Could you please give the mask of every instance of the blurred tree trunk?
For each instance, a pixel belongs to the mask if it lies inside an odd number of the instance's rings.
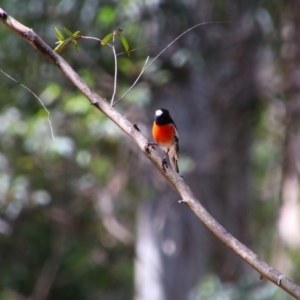
[[[186,37],[173,47],[171,51],[164,54],[163,66],[173,70],[173,82],[157,88],[154,95],[154,103],[151,112],[160,107],[168,108],[174,117],[179,133],[181,159],[185,154],[193,159],[194,167],[184,178],[211,214],[239,240],[249,245],[248,214],[250,208],[249,167],[249,149],[251,145],[251,127],[257,118],[257,103],[255,83],[256,51],[258,44],[254,25],[247,23],[243,18],[249,11],[250,7],[242,3],[238,6],[228,4],[225,8],[232,22],[228,31],[215,25],[206,26]],[[137,299],[154,299],[144,292],[151,277],[154,291],[155,282],[160,291],[158,299],[186,299],[203,273],[208,267],[225,281],[235,280],[243,273],[245,264],[215,238],[181,205],[177,204],[178,196],[166,190],[159,195],[157,200],[144,206],[140,211],[137,247],[136,277],[143,273],[148,275],[137,286]],[[211,3],[202,1],[185,10],[190,14],[190,27],[203,19],[200,15],[206,15],[205,20],[217,20],[211,13]],[[179,34],[181,29],[174,24],[170,15],[163,30],[159,30],[160,35],[174,37]],[[188,62],[178,67],[172,62],[179,48],[189,50]],[[155,254],[155,262],[146,250],[146,244],[150,244]],[[163,218],[159,227],[154,220],[158,218]],[[170,7],[165,4],[164,9],[171,9],[171,2]],[[204,63],[193,63],[202,59]]]
[[[300,24],[300,18],[299,13],[300,5],[299,1],[291,1],[284,14],[283,13],[281,36],[282,40],[281,55],[284,72],[284,85],[286,96],[286,123],[285,140],[283,148],[283,157],[284,155],[282,174],[281,197],[282,203],[278,220],[278,228],[280,236],[284,244],[292,248],[300,248],[300,236],[299,232],[300,224],[299,180],[300,146],[300,60],[299,56],[300,50],[300,39],[298,31]]]

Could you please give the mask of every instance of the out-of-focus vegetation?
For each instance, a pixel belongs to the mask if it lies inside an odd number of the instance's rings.
[[[132,91],[117,107],[130,121],[138,123],[142,131],[149,136],[153,110],[164,105],[171,109],[179,129],[181,147],[180,166],[187,181],[202,173],[192,185],[213,214],[228,220],[237,236],[243,233],[247,244],[264,259],[296,281],[300,282],[299,236],[291,235],[299,220],[296,213],[291,226],[288,212],[281,210],[281,195],[286,169],[289,145],[286,131],[291,130],[295,133],[292,141],[298,142],[297,120],[291,129],[287,126],[299,108],[295,83],[300,66],[296,54],[300,52],[297,34],[298,22],[293,2],[242,1],[238,4],[216,1],[117,1],[101,1],[37,0],[19,1],[3,0],[0,5],[9,14],[32,29],[54,48],[56,40],[54,28],[68,28],[73,32],[80,30],[81,35],[102,38],[115,29],[122,28],[131,49],[137,49],[129,57],[125,54],[118,56],[118,99],[129,88],[139,74],[148,55],[153,57],[175,37],[196,23],[208,21],[233,21],[229,24],[204,26],[188,34],[151,66]],[[30,296],[34,299],[129,299],[134,297],[134,268],[137,207],[142,200],[151,201],[170,188],[132,142],[110,121],[93,107],[70,83],[60,72],[21,38],[1,24],[0,29],[0,68],[36,93],[48,109],[55,137],[52,141],[47,113],[31,93],[0,73],[0,299],[25,299]],[[190,294],[193,299],[291,299],[288,295],[271,284],[259,281],[259,276],[248,269],[232,271],[233,265],[222,262],[218,248],[210,242],[200,247],[207,247],[209,254],[196,267],[203,270],[202,277],[195,278],[196,287]],[[217,203],[205,189],[215,177],[223,178],[220,190],[221,199],[230,196],[234,183],[226,180],[241,164],[224,164],[217,175],[211,171],[211,161],[219,161],[233,153],[215,153],[209,145],[214,145],[218,150],[219,139],[213,140],[200,134],[189,135],[200,121],[212,130],[219,131],[215,124],[238,107],[244,115],[247,133],[241,129],[240,136],[232,136],[239,125],[234,115],[230,124],[219,136],[245,141],[246,146],[233,156],[244,166],[245,185],[234,187],[235,191],[246,190],[251,204],[244,204],[243,192],[238,200],[242,213],[233,212],[238,220],[245,218],[242,229],[230,216],[233,206],[231,202]],[[78,40],[78,53],[70,46],[61,54],[92,88],[109,101],[113,92],[114,59],[111,49],[93,40]],[[230,95],[217,88],[227,80],[230,87],[233,78],[238,81],[230,88],[239,101],[232,103]],[[220,113],[216,119],[205,113],[210,104]],[[298,183],[296,179],[286,192],[297,193]],[[252,65],[251,72],[242,77],[243,66]],[[194,85],[203,88],[200,94],[193,90],[191,79],[194,75]],[[296,195],[296,204],[292,210],[299,213],[299,200]],[[204,101],[212,97],[221,99],[212,104]],[[118,53],[125,51],[117,40],[116,47]],[[223,282],[220,278],[218,263],[222,264]],[[189,115],[183,106],[188,106],[193,113]],[[183,92],[176,99],[176,88]],[[253,95],[249,101],[243,101],[249,94]],[[233,92],[240,89],[239,95]],[[247,210],[247,219],[243,210]]]

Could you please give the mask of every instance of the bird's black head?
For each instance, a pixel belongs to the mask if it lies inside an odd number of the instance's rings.
[[[159,108],[161,109],[156,110],[155,114],[155,118],[154,119],[156,123],[161,125],[165,124],[169,124],[170,123],[174,124],[174,122],[171,117],[169,111],[167,109]]]

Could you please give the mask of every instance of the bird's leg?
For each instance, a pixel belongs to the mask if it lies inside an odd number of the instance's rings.
[[[151,148],[155,149],[155,146],[158,146],[158,144],[154,142],[147,142],[145,145],[145,151],[149,154],[150,154],[149,147],[153,147]],[[165,156],[163,157],[161,161],[161,165],[164,171],[166,171],[166,168],[168,168],[168,164],[166,160],[167,154],[168,156],[169,148],[168,151],[167,151]]]
[[[168,169],[168,164],[166,160],[167,154],[168,156],[169,148],[168,151],[167,151],[165,156],[162,158],[161,163],[163,169],[165,172],[167,167]]]

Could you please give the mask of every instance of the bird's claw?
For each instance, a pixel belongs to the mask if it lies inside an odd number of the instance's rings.
[[[159,145],[158,144],[154,142],[147,142],[145,146],[145,150],[149,155],[150,153],[149,149],[150,147],[154,149],[156,148],[154,147]],[[163,157],[161,161],[161,165],[164,171],[166,171],[166,168],[170,167],[169,166],[166,160],[166,156],[164,157]]]
[[[150,154],[149,147],[153,147],[151,148],[155,149],[155,146],[158,146],[156,143],[152,142],[147,142],[145,146],[145,151],[149,154]]]
[[[163,169],[165,172],[167,167],[168,168],[169,167],[167,162],[166,159],[166,155],[163,159],[162,157],[161,164]]]

